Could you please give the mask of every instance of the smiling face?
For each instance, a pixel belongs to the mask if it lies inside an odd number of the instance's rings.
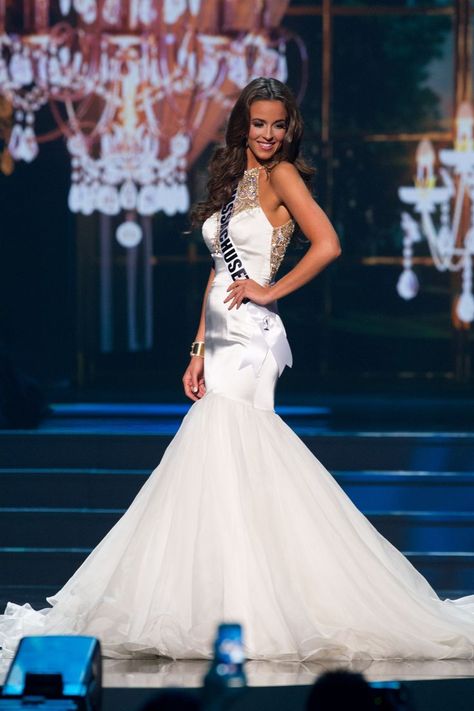
[[[287,129],[287,113],[283,102],[276,100],[255,100],[250,106],[250,123],[248,136],[247,161],[249,169],[270,161],[281,148]]]

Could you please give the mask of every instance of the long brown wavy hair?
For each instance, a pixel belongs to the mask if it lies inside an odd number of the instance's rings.
[[[277,79],[260,77],[250,82],[241,92],[229,116],[225,136],[225,145],[215,149],[209,165],[209,179],[207,185],[207,198],[194,206],[191,212],[191,220],[193,225],[197,226],[223,207],[229,200],[235,186],[242,177],[247,166],[247,141],[250,125],[250,107],[253,102],[259,100],[277,100],[284,104],[287,115],[287,130],[281,147],[271,160],[269,170],[282,160],[293,163],[308,187],[315,170],[298,154],[303,133],[303,122],[299,108],[293,95],[289,88]]]

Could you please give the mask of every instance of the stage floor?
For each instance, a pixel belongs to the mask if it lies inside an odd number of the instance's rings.
[[[474,696],[474,660],[418,661],[395,660],[356,662],[344,664],[322,660],[308,663],[265,661],[249,661],[246,665],[248,685],[231,704],[234,711],[304,711],[310,688],[316,677],[327,670],[341,667],[363,673],[368,682],[400,682],[411,711],[472,711],[472,700]],[[210,663],[205,660],[176,661],[161,659],[137,660],[118,660],[104,659],[103,664],[104,677],[101,711],[141,711],[146,703],[156,698],[157,692],[165,687],[179,688],[196,699],[200,698],[203,677]],[[4,677],[11,660],[2,660],[0,664],[0,692]]]
[[[306,662],[293,662],[258,660],[249,660],[245,666],[249,686],[256,687],[293,686],[307,686],[312,684],[316,677],[328,670],[343,668],[362,673],[369,682],[394,681],[408,681],[474,678],[474,660],[358,660],[348,663],[325,660]],[[208,660],[173,660],[161,658],[157,659],[123,660],[103,659],[103,688],[142,688],[155,689],[167,687],[199,688],[209,665]],[[0,686],[2,685],[11,660],[3,658],[0,662]]]
[[[345,663],[322,660],[316,662],[252,661],[245,664],[248,686],[233,702],[233,711],[304,711],[309,690],[315,679],[327,670],[342,668],[362,673],[369,682],[400,682],[410,702],[409,708],[415,711],[471,711],[474,694],[474,660],[411,660],[355,661],[351,663]],[[162,659],[123,660],[103,659],[103,686],[102,711],[140,711],[162,688],[180,688],[187,694],[200,698],[203,679],[210,663],[206,660],[170,660]],[[11,660],[1,660],[0,665],[0,688],[3,681]]]
[[[245,666],[249,686],[263,687],[284,686],[311,685],[316,677],[328,670],[342,668],[363,673],[368,681],[408,681],[446,679],[474,678],[474,660],[366,660],[359,660],[348,663],[334,662],[327,660],[308,662],[260,661],[250,660]],[[206,660],[121,660],[103,659],[103,686],[110,688],[147,688],[178,687],[199,688],[210,663]]]

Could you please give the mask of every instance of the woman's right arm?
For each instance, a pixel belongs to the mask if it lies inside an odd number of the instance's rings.
[[[190,362],[182,378],[183,385],[186,396],[195,401],[203,396],[206,392],[203,374],[204,374],[204,358],[200,356],[191,356]],[[215,270],[212,266],[208,279],[203,298],[201,314],[197,332],[194,341],[205,341],[205,318],[206,306],[208,294],[215,277]]]

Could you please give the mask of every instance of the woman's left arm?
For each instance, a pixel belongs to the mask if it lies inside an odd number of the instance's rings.
[[[274,284],[265,287],[250,279],[236,279],[227,289],[228,294],[223,303],[230,302],[228,309],[238,308],[246,298],[260,305],[265,305],[291,293],[311,280],[342,253],[337,235],[327,216],[314,200],[294,165],[283,161],[273,168],[270,174],[270,180],[277,199],[285,206],[310,242],[310,246],[304,255],[292,269]]]
[[[288,210],[304,234],[310,242],[310,246],[304,255],[291,270],[269,288],[270,302],[291,293],[311,280],[342,253],[338,237],[329,219],[313,198],[294,165],[283,161],[271,171],[270,178],[271,184],[277,196]]]

